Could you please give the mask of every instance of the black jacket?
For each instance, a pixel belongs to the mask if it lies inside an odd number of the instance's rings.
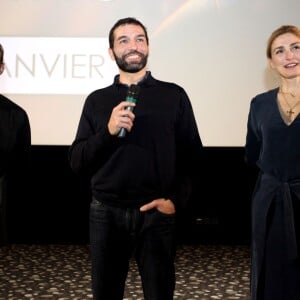
[[[29,121],[27,114],[24,109],[19,106],[4,96],[0,94],[0,175],[11,173],[16,171],[20,172],[22,169],[26,169],[28,166],[30,154],[31,142],[31,133]]]
[[[7,219],[12,219],[11,222],[17,220],[22,223],[18,217],[18,214],[24,214],[24,210],[20,209],[19,203],[26,203],[25,189],[27,191],[27,183],[30,159],[31,139],[31,131],[28,117],[25,111],[19,106],[4,96],[0,94],[0,245],[8,243],[7,232],[8,223]],[[10,210],[9,206],[13,212],[13,218],[6,217]]]

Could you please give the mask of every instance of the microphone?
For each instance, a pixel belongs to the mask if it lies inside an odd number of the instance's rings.
[[[140,91],[140,87],[138,85],[134,84],[133,84],[129,86],[127,94],[125,101],[131,102],[133,103],[137,103],[137,97]],[[119,133],[118,136],[119,138],[123,138],[125,137],[127,132],[125,128],[121,128]],[[135,108],[131,106],[127,106],[126,109],[127,110],[132,112],[134,109]]]

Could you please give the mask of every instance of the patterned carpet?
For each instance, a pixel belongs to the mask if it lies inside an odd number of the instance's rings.
[[[92,299],[90,284],[90,272],[89,249],[87,245],[11,245],[0,248],[0,300],[42,300],[46,299],[65,300],[85,300]],[[180,245],[177,250],[176,267],[176,289],[174,299],[189,300],[195,299],[202,300],[209,300],[216,299],[229,300],[234,299],[249,300],[249,250],[247,246],[193,245]],[[132,261],[128,276],[124,300],[143,300],[140,280],[135,263]]]

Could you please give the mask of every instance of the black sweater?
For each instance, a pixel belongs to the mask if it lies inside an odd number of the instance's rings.
[[[92,92],[86,99],[75,139],[70,148],[69,155],[70,165],[75,172],[91,176],[91,187],[93,196],[100,201],[123,207],[138,207],[157,198],[170,198],[177,206],[183,206],[184,199],[178,193],[181,189],[181,181],[199,167],[199,160],[202,144],[198,131],[191,104],[187,95],[183,88],[175,84],[155,80],[148,71],[148,76],[140,84],[140,91],[137,104],[134,111],[135,117],[133,128],[124,139],[109,135],[107,125],[113,108],[120,102],[125,100],[128,87],[119,83],[117,75],[113,84],[107,87]]]

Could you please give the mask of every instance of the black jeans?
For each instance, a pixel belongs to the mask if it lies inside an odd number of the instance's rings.
[[[141,278],[144,296],[145,300],[172,300],[175,287],[175,269],[174,265],[175,251],[175,215],[164,214],[155,209],[145,212],[140,212],[139,209],[127,208],[119,208],[106,205],[94,199],[90,206],[90,236],[92,267],[92,278],[93,300],[119,300],[123,299],[126,278],[131,257],[135,257]]]

